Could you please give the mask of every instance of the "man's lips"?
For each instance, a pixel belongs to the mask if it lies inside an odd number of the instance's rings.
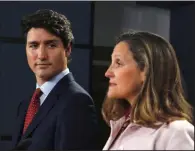
[[[52,64],[36,64],[36,66],[41,67],[47,67],[51,65]]]
[[[34,64],[37,65],[52,65],[49,63],[36,63],[38,64]]]

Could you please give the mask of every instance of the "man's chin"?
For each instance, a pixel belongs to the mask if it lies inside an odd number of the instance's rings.
[[[52,75],[51,75],[47,73],[38,73],[40,74],[36,74],[36,77],[40,79],[45,79],[43,80],[47,81],[52,78]]]
[[[37,72],[36,75],[37,78],[46,80],[47,81],[51,79],[59,73],[57,72]]]

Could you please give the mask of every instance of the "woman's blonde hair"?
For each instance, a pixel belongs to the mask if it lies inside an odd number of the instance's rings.
[[[185,119],[192,123],[192,109],[191,105],[187,102],[184,96],[184,92],[181,81],[180,71],[176,55],[174,50],[170,43],[163,38],[158,35],[152,33],[141,31],[130,31],[119,36],[116,43],[125,42],[129,45],[129,49],[132,53],[134,58],[140,69],[145,71],[146,75],[146,79],[136,99],[135,103],[132,107],[131,114],[131,121],[148,127],[156,127],[155,122],[168,123],[174,120],[179,119]],[[114,100],[106,97],[102,107],[102,111],[103,117],[108,124],[110,120],[116,120],[120,118],[124,115],[125,110],[131,105],[127,103],[127,101],[122,98],[118,98]]]

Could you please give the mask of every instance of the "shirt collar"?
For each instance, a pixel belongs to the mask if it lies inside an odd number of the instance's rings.
[[[43,93],[43,94],[47,96],[58,82],[66,75],[70,72],[68,68],[66,68],[66,69],[62,71],[62,72],[58,74],[48,81],[44,83],[44,84],[40,86],[37,84],[36,83],[36,88],[40,88]]]

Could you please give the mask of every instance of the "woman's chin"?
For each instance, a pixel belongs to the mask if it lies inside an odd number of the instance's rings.
[[[110,92],[108,92],[107,95],[108,98],[113,99],[118,97],[114,94]]]

